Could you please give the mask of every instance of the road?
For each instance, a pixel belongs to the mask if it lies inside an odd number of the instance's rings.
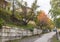
[[[35,42],[50,42],[52,40],[50,40],[55,34],[55,32],[52,32],[45,34],[41,37],[34,41]]]
[[[23,38],[16,42],[50,42],[50,40],[53,36],[54,34],[55,36],[55,32],[52,32],[44,34],[41,36],[35,36],[27,37]]]
[[[21,41],[20,39],[20,42],[33,42],[39,38],[41,37],[38,35],[39,36],[35,36],[31,37],[33,36],[25,38],[24,37]]]

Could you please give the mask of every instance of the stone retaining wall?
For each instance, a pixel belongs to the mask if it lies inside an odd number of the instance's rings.
[[[6,39],[2,41],[13,39],[12,40],[14,39],[21,38],[25,36],[30,36],[38,34],[41,34],[42,32],[42,30],[34,28],[36,29],[32,30],[34,31],[32,32],[29,30],[16,28],[17,27],[6,27],[4,25],[2,30],[1,28],[2,32],[1,30],[0,35],[3,39]],[[13,38],[12,39],[12,37],[13,37]]]

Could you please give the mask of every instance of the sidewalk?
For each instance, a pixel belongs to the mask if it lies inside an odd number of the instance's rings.
[[[45,34],[41,37],[39,38],[35,41],[33,42],[50,42],[50,40],[55,34],[55,32],[52,32]]]

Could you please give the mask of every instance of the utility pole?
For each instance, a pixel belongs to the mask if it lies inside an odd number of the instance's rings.
[[[57,41],[58,39],[58,32],[56,26],[56,17],[55,15],[54,22],[55,20],[55,25],[56,35]]]
[[[13,1],[12,5],[13,4],[12,16],[14,16],[14,0]]]
[[[55,26],[56,32],[56,37],[58,41],[58,32],[56,27]]]

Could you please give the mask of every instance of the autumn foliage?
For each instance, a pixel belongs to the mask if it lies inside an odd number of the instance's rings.
[[[40,11],[40,12],[37,17],[37,18],[39,22],[40,25],[41,23],[41,26],[46,26],[48,28],[52,28],[53,27],[52,23],[53,24],[52,20],[48,18],[45,12],[44,11]]]
[[[40,11],[40,12],[37,17],[38,19],[38,21],[42,22],[42,21],[46,23],[47,23],[48,19],[48,18],[44,11]]]

